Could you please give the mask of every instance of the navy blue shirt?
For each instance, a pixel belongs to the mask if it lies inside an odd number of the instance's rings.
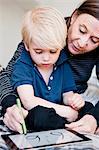
[[[53,69],[53,71],[50,76],[49,79],[48,85],[47,86],[42,76],[37,68],[35,64],[31,58],[29,52],[24,49],[21,54],[21,55],[15,64],[13,71],[11,81],[12,79],[12,84],[15,90],[18,86],[26,84],[28,84],[33,86],[34,91],[34,95],[42,98],[51,102],[58,103],[56,104],[61,104],[62,102],[62,94],[69,91],[75,91],[76,89],[75,83],[73,77],[71,69],[67,61],[67,55],[65,50],[62,50],[60,54],[60,56]]]

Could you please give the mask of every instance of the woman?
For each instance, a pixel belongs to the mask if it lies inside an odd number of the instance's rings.
[[[99,45],[99,1],[97,0],[86,0],[80,7],[75,10],[71,16],[71,17],[66,18],[66,23],[68,27],[67,47],[64,48],[68,51],[69,60],[68,60],[71,66],[74,76],[77,87],[77,92],[82,94],[86,91],[87,87],[87,82],[90,78],[93,67],[96,66],[96,72],[98,80],[99,78],[99,49],[98,51]],[[16,130],[18,131],[20,127],[20,123],[18,122],[22,122],[22,119],[16,106],[17,105],[12,105],[15,103],[16,95],[12,95],[12,92],[8,92],[7,96],[3,99],[2,103],[3,109],[3,113],[6,111],[5,115],[4,116],[4,123],[11,129]],[[96,129],[99,124],[99,115],[97,115],[99,112],[99,102],[98,102],[95,107],[95,108],[90,110],[90,112],[89,112],[78,121],[70,124],[66,126],[74,130],[79,131],[90,132],[94,133]],[[9,74],[6,76],[10,77],[13,69],[12,65],[17,59],[21,53],[23,45],[25,44],[21,43],[20,43],[16,52],[14,56],[7,66],[6,71]],[[24,116],[26,116],[28,112],[27,111],[23,109]],[[87,96],[86,94],[85,99],[87,102]],[[5,108],[9,107],[7,110],[7,112]],[[7,98],[10,97],[9,99]],[[13,115],[16,114],[18,115]]]

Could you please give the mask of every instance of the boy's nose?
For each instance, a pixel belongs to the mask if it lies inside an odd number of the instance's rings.
[[[50,56],[48,55],[50,54],[45,54],[43,57],[44,62],[45,61],[49,61]]]

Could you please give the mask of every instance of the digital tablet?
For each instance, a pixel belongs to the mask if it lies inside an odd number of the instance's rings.
[[[15,150],[20,149],[18,150],[29,149],[42,149],[50,147],[56,147],[63,146],[69,143],[81,142],[90,140],[92,139],[90,139],[85,136],[74,131],[69,130],[65,129],[56,129],[58,130],[53,130],[37,132],[27,133],[26,135],[22,134],[9,134],[1,135],[2,137],[5,141],[8,146],[11,150]]]

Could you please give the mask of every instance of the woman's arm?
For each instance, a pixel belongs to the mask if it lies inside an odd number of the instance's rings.
[[[98,102],[95,107],[94,107],[90,110],[88,111],[90,112],[86,112],[88,113],[79,120],[79,121],[71,123],[71,124],[65,126],[68,127],[76,131],[81,132],[87,132],[94,133],[96,130],[97,126],[99,126],[99,102]]]
[[[7,72],[4,68],[0,73],[0,99],[2,108],[2,112],[1,112],[3,116],[6,111],[6,109],[16,103],[15,102],[17,96],[13,89],[11,85],[10,80],[7,74]]]
[[[13,69],[13,67],[15,63],[21,54],[22,50],[24,49],[24,45],[22,41],[21,43],[19,43],[18,47],[13,56],[9,62],[5,70],[4,67],[0,72],[0,97],[2,108],[2,115],[4,115],[4,112],[5,114],[7,108],[17,103],[16,102],[17,93],[14,91],[10,81],[11,80],[11,76]]]
[[[93,109],[89,110],[88,114],[93,116],[96,120],[97,122],[98,127],[99,125],[99,100],[98,102]]]
[[[9,62],[5,70],[6,70],[7,74],[9,77],[10,79],[13,71],[13,69],[14,65],[17,60],[20,56],[22,51],[23,51],[24,47],[24,43],[22,42],[21,41],[18,45],[17,50],[15,51],[13,56]]]

